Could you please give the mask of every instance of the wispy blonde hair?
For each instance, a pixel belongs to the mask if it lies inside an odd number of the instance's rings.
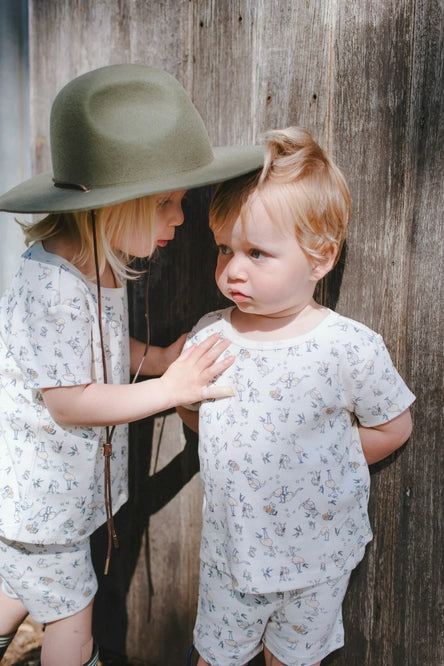
[[[216,190],[210,208],[210,226],[214,233],[238,217],[245,221],[245,214],[253,198],[259,196],[270,218],[274,223],[293,226],[297,240],[307,256],[317,262],[322,261],[332,246],[336,249],[338,259],[344,242],[351,212],[351,202],[349,190],[342,172],[328,155],[314,140],[308,131],[299,127],[291,127],[281,130],[272,130],[265,135],[266,149],[264,164],[262,169],[220,184]]]
[[[108,261],[114,273],[121,280],[138,278],[139,272],[130,267],[132,257],[128,251],[114,250],[111,244],[112,240],[119,239],[119,245],[123,248],[129,248],[133,232],[135,226],[146,225],[146,232],[150,240],[150,255],[156,249],[155,232],[156,195],[145,197],[94,210],[96,229],[98,266],[101,275]],[[94,254],[93,233],[91,211],[78,211],[65,213],[53,213],[33,224],[24,224],[19,222],[25,236],[25,242],[27,246],[36,241],[43,241],[55,236],[62,231],[72,240],[73,246],[78,248],[70,261],[80,270],[89,263]],[[90,279],[95,279],[95,275],[86,275]]]

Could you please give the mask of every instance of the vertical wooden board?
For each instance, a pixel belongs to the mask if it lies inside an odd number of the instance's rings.
[[[192,81],[192,97],[204,118],[212,140],[215,145],[222,145],[232,143],[253,143],[252,128],[250,124],[251,114],[249,95],[244,93],[251,88],[252,12],[250,6],[238,1],[224,3],[213,1],[193,3],[191,23],[193,76]]]
[[[291,124],[301,124],[312,130],[320,139],[324,138],[328,104],[329,28],[329,3],[319,2],[304,3],[237,0],[229,3],[217,2],[199,2],[194,4],[193,20],[193,95],[204,110],[211,137],[216,144],[259,142],[261,135],[266,130]]]
[[[329,104],[329,78],[331,5],[320,0],[307,3],[271,3],[264,0],[256,5],[258,26],[255,35],[253,60],[256,96],[253,117],[258,132],[294,125],[300,125],[307,128],[321,144],[325,145]]]
[[[444,664],[443,551],[442,526],[444,521],[442,476],[444,469],[442,461],[443,415],[443,306],[442,261],[444,253],[442,180],[444,175],[444,105],[443,101],[444,67],[443,5],[437,2],[427,0],[416,3],[415,12],[411,111],[408,137],[409,163],[407,186],[408,233],[409,251],[405,257],[406,292],[403,317],[405,332],[403,350],[405,371],[417,396],[414,412],[414,437],[405,452],[405,463],[402,468],[403,511],[399,520],[404,540],[397,544],[396,558],[401,569],[396,593],[403,601],[404,623],[401,627],[401,639],[405,647],[404,663]]]
[[[151,2],[129,2],[130,8],[131,52],[131,61],[164,69],[177,78],[188,91],[187,76],[189,69],[189,45],[190,41],[189,18],[192,3],[187,0],[163,0]]]

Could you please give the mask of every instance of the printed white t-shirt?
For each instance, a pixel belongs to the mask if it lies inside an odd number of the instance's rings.
[[[103,373],[96,290],[75,267],[57,255],[46,252],[41,243],[36,243],[23,254],[20,268],[0,301],[0,535],[8,539],[29,543],[72,543],[89,535],[105,521],[102,447],[106,430],[101,427],[62,427],[54,422],[42,399],[41,388],[79,385],[103,381]],[[127,290],[123,287],[115,289],[102,288],[102,315],[108,378],[109,383],[127,383],[129,379],[129,352]],[[117,426],[114,433],[111,466],[113,507],[114,513],[127,499],[127,426]]]
[[[313,331],[289,340],[259,341],[246,338],[235,331],[230,323],[231,307],[204,316],[190,334],[188,344],[201,341],[215,331],[232,342],[225,354],[234,354],[237,360],[215,383],[233,386],[235,397],[203,402],[200,407],[199,426],[199,453],[204,494],[201,560],[227,576],[227,584],[244,593],[268,593],[310,586],[352,570],[363,557],[365,546],[372,536],[367,510],[369,491],[369,472],[361,447],[357,425],[374,426],[385,423],[400,414],[415,400],[394,367],[381,337],[363,325],[331,311]]]

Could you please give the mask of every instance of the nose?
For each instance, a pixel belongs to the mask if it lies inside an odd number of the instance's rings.
[[[244,281],[246,278],[246,274],[244,264],[241,257],[235,254],[231,256],[231,257],[227,264],[226,271],[228,281]]]
[[[171,224],[174,226],[180,226],[183,224],[184,220],[184,215],[181,204],[179,203],[175,210],[173,215]]]

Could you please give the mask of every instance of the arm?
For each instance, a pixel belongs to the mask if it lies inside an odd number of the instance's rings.
[[[103,426],[131,422],[174,407],[179,404],[193,403],[204,399],[225,397],[232,394],[232,388],[224,386],[208,386],[211,381],[227,369],[234,362],[234,357],[230,356],[217,362],[217,359],[230,344],[228,340],[222,341],[216,333],[197,345],[191,346],[175,360],[161,377],[127,385],[99,384],[90,384],[78,386],[42,389],[44,401],[54,420],[61,425]]]
[[[367,463],[370,465],[379,461],[388,456],[403,445],[410,436],[412,429],[412,423],[410,409],[409,408],[390,421],[381,425],[372,427],[365,427],[359,424],[359,433],[363,450]]]
[[[189,429],[197,433],[198,433],[199,429],[198,427],[199,423],[199,412],[190,410],[182,406],[177,406],[176,410],[183,422]]]
[[[173,343],[167,347],[149,346],[148,352],[140,371],[140,375],[145,376],[159,376],[163,374],[172,362],[176,360],[180,354],[186,339],[186,334],[183,334]],[[145,343],[130,337],[130,371],[133,376],[137,371],[145,350]]]

